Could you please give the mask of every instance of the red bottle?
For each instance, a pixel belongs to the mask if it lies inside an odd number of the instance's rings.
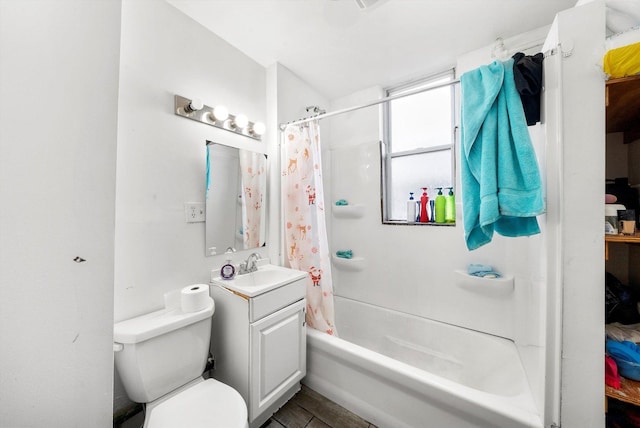
[[[423,189],[423,193],[420,199],[421,204],[420,215],[420,222],[429,222],[429,217],[427,209],[429,199],[426,190],[427,192],[427,187],[425,187],[421,189]]]

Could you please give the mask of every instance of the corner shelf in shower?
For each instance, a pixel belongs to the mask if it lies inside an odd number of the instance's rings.
[[[364,270],[365,260],[363,257],[353,257],[350,259],[342,258],[332,255],[332,263],[336,268],[340,270],[351,271],[360,271]]]
[[[365,211],[365,207],[361,204],[355,204],[351,205],[333,205],[332,210],[333,216],[336,218],[349,218],[353,219],[358,218],[363,218]]]
[[[505,275],[499,278],[486,278],[469,275],[465,270],[455,270],[455,282],[457,286],[472,291],[483,294],[496,296],[499,295],[505,295],[513,292],[514,286],[514,277],[511,275]]]

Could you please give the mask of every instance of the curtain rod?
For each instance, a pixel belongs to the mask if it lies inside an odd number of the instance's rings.
[[[384,98],[361,105],[351,107],[310,117],[279,124],[280,131],[282,131],[289,125],[296,125],[341,114],[376,105],[391,101],[408,96],[418,94],[424,92],[449,86],[460,83],[459,78],[445,83],[418,89],[395,95]]]

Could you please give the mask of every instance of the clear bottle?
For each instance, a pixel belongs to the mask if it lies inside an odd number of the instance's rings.
[[[232,254],[236,250],[230,247],[225,251],[226,260],[225,264],[221,267],[220,272],[221,277],[226,280],[230,280],[234,278],[236,274],[236,269],[232,262]]]
[[[407,223],[411,223],[409,224],[415,223],[416,219],[416,202],[413,196],[415,192],[408,192],[410,193],[410,197],[408,201],[407,202]]]
[[[430,221],[431,223],[435,223],[435,200],[433,199],[429,201],[430,207]]]

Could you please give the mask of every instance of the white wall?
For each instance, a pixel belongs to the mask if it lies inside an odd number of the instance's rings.
[[[470,253],[464,247],[459,194],[458,199],[458,224],[455,228],[386,226],[380,224],[379,163],[377,148],[379,111],[374,108],[326,119],[331,127],[328,150],[331,161],[331,203],[340,198],[365,205],[366,215],[358,221],[330,218],[332,251],[349,248],[365,259],[365,270],[361,272],[334,270],[335,294],[414,314],[514,338],[518,346],[538,407],[544,415],[546,424],[559,421],[557,404],[562,400],[562,426],[603,426],[602,385],[603,290],[602,183],[604,176],[604,121],[603,83],[593,64],[594,47],[604,39],[604,15],[601,2],[597,2],[588,9],[571,10],[560,15],[566,21],[560,32],[560,41],[575,42],[576,52],[565,59],[557,55],[564,68],[559,75],[566,83],[556,105],[563,110],[552,126],[530,128],[547,188],[548,214],[540,217],[542,236],[512,239],[496,236],[491,244]],[[470,262],[488,263],[517,279],[513,296],[501,301],[456,289],[451,280],[452,269],[462,269]],[[332,101],[331,110],[360,104],[382,96],[378,87]],[[490,61],[490,46],[459,58],[458,73]],[[544,40],[545,29],[505,42],[518,50]],[[549,135],[560,136],[560,141],[544,137]]]
[[[310,86],[293,72],[281,64],[274,64],[277,74],[278,103],[277,108],[279,122],[285,122],[312,116],[315,113],[306,111],[306,106],[317,106],[329,111],[329,100]]]
[[[464,242],[461,216],[460,195],[458,195],[458,225],[453,227],[381,225],[380,197],[379,112],[377,106],[358,111],[326,119],[331,124],[330,149],[332,159],[331,190],[332,201],[343,198],[353,203],[365,204],[365,217],[357,220],[331,218],[333,251],[340,249],[353,249],[354,253],[365,258],[366,269],[361,272],[335,269],[336,294],[414,314],[490,332],[512,338],[516,333],[513,323],[513,298],[503,299],[468,292],[453,285],[453,270],[465,269],[469,262],[488,263],[507,275],[523,269],[507,256],[515,250],[526,251],[532,241],[538,241],[540,237],[508,239],[497,236],[491,244],[473,252],[467,251]],[[381,88],[372,88],[332,102],[332,110],[373,100],[381,96]]]
[[[274,237],[282,237],[281,202],[281,177],[280,170],[281,166],[280,145],[280,133],[276,125],[311,116],[313,112],[307,112],[305,107],[316,106],[327,109],[329,103],[327,99],[295,74],[281,64],[276,63],[267,68],[268,106],[268,122],[272,124],[271,130],[272,134],[271,139],[270,166],[272,170],[270,176],[271,182],[270,193],[277,202],[272,205],[270,231]],[[270,258],[286,265],[287,258],[282,248],[277,248],[277,253],[272,246],[270,253]],[[329,129],[322,127],[322,139],[324,145],[324,134]],[[325,169],[325,178],[328,173]]]
[[[253,120],[267,120],[265,69],[163,2],[147,0],[126,1],[122,7],[122,48],[120,42],[120,1],[61,0],[54,2],[0,2],[0,147],[0,195],[3,201],[0,229],[0,337],[11,352],[0,352],[0,422],[20,426],[51,426],[51,420],[65,426],[106,426],[111,423],[112,375],[112,322],[120,320],[160,307],[164,291],[209,279],[209,270],[220,265],[220,258],[204,258],[204,224],[185,224],[182,203],[204,199],[204,143],[207,139],[247,148],[258,143],[173,115],[173,94],[202,98],[206,104],[226,104],[232,112],[244,112]],[[466,253],[460,225],[454,228],[381,226],[380,222],[377,139],[378,111],[373,108],[361,118],[326,119],[323,134],[332,170],[327,203],[342,198],[367,205],[367,217],[353,228],[333,222],[333,250],[349,246],[366,258],[367,272],[350,278],[338,271],[336,285],[338,294],[453,323],[468,324],[470,318],[478,321],[472,326],[537,344],[540,332],[526,330],[527,320],[537,312],[538,287],[544,281],[538,267],[526,262],[540,252],[540,238],[496,239],[489,247]],[[451,286],[451,272],[471,262],[491,263],[499,270],[517,275],[516,294],[504,303],[468,294]],[[304,116],[304,104],[326,105],[327,101],[285,69],[276,67],[272,73],[269,106],[281,107],[275,121]],[[568,362],[579,362],[582,353],[579,309],[600,301],[595,287],[584,294],[584,285],[574,280],[568,296],[581,296],[568,316],[575,322],[565,334],[569,340]],[[582,383],[566,386],[568,415],[579,415],[584,408]],[[380,96],[380,88],[373,88],[331,103],[330,110]],[[358,177],[339,175],[353,154]],[[274,152],[276,134],[272,131],[261,150]],[[579,379],[584,373],[582,364],[569,369],[568,379]],[[574,243],[575,250],[595,239],[590,235]],[[115,195],[116,136],[118,140],[117,199]],[[118,68],[120,60],[120,89],[118,106]],[[87,260],[80,264],[72,260],[77,256]]]
[[[550,81],[545,82],[546,91],[554,93],[559,102],[554,104],[559,126],[548,133],[548,144],[559,167],[554,178],[549,174],[551,199],[549,212],[550,246],[554,251],[549,259],[556,273],[555,277],[550,274],[550,283],[559,294],[561,321],[562,354],[557,357],[561,364],[561,425],[571,427],[604,427],[603,389],[604,385],[604,368],[602,362],[604,351],[604,240],[602,225],[605,166],[605,115],[604,82],[600,71],[594,67],[594,54],[602,44],[605,34],[605,10],[603,2],[597,1],[559,13],[550,33],[560,45],[566,56],[556,55],[551,62],[558,62],[561,78],[559,86]]]
[[[4,427],[103,427],[111,425],[113,364],[112,346],[115,182],[118,76],[121,6],[119,1],[62,0],[30,2],[0,1],[0,191],[0,340],[0,425]],[[80,264],[73,260],[77,257],[84,259]]]
[[[205,257],[204,223],[185,223],[183,203],[204,201],[205,188],[206,140],[267,152],[268,141],[260,142],[174,115],[174,93],[189,98],[199,97],[207,106],[226,105],[232,114],[244,113],[253,121],[266,121],[266,72],[264,68],[169,4],[154,0],[133,0],[123,2],[118,130],[114,305],[115,322],[163,307],[163,293],[195,283],[208,283],[211,270],[220,268],[224,256]],[[119,385],[116,391],[116,404],[128,401]],[[234,261],[246,258],[249,252],[237,252]],[[259,249],[264,255],[269,249]],[[272,242],[278,236],[270,235]]]
[[[518,345],[531,381],[533,392],[539,408],[543,408],[544,380],[544,323],[546,287],[545,239],[543,235],[520,238],[506,238],[496,235],[490,244],[470,253],[465,247],[462,219],[459,171],[456,178],[457,204],[457,223],[456,227],[381,225],[380,166],[379,146],[380,134],[380,107],[369,108],[325,119],[331,128],[328,151],[331,159],[330,190],[331,204],[342,197],[351,203],[365,205],[365,216],[360,219],[342,219],[328,216],[331,227],[330,245],[332,252],[351,248],[356,256],[363,257],[365,270],[361,271],[333,267],[335,294],[341,296],[404,312],[514,339]],[[465,270],[469,263],[490,264],[504,274],[515,276],[515,290],[511,295],[499,296],[460,288],[454,284],[454,270]],[[382,88],[374,87],[331,102],[331,111],[358,105],[383,97]],[[458,74],[492,61],[489,46],[459,58]],[[530,46],[542,41],[546,28],[505,42],[508,47]],[[544,170],[544,139],[539,125],[529,129]],[[545,216],[540,216],[539,221],[544,231]]]
[[[512,311],[513,335],[537,405],[539,409],[544,409],[545,369],[545,346],[547,331],[546,317],[547,311],[547,296],[549,291],[547,273],[548,242],[547,231],[548,215],[538,216],[541,234],[522,239],[502,238],[504,245],[494,257],[507,263],[516,280],[516,286],[510,306]],[[504,40],[505,46],[510,55],[519,52],[531,55],[545,50],[543,45],[549,29],[548,25]],[[542,184],[546,187],[547,163],[547,145],[544,126],[539,123],[528,128],[540,168]],[[491,61],[492,45],[483,47],[458,58],[457,71],[458,77],[465,72]],[[507,318],[498,315],[492,318],[498,323],[509,322]]]
[[[204,200],[205,188],[206,140],[266,152],[266,144],[175,115],[173,109],[175,93],[190,98],[199,97],[209,106],[224,104],[232,114],[243,112],[253,121],[266,121],[266,94],[265,69],[230,45],[167,3],[150,0],[124,1],[122,17],[122,39],[118,128],[116,219],[115,320],[119,321],[162,307],[164,292],[194,283],[209,282],[211,269],[219,267],[224,256],[205,257],[204,223],[185,223],[183,203]]]

